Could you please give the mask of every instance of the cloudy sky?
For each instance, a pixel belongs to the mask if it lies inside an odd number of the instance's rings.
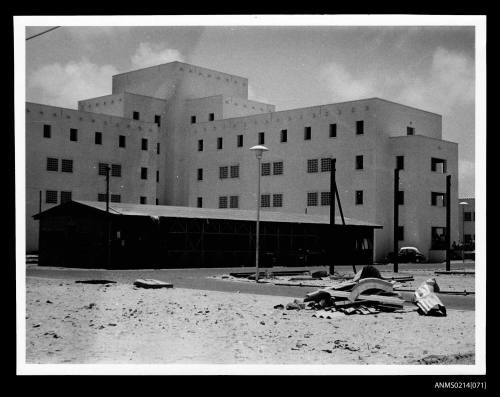
[[[459,143],[459,196],[474,197],[474,156],[475,36],[474,27],[350,27],[242,26],[238,27],[63,27],[26,42],[26,100],[76,109],[78,100],[111,93],[111,76],[118,73],[162,63],[178,60],[248,78],[250,98],[274,104],[278,111],[376,96],[441,114],[443,118],[443,139]],[[28,27],[27,36],[43,31],[48,27]]]

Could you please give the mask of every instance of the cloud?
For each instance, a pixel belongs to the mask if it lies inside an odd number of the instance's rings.
[[[331,93],[333,100],[340,101],[354,100],[375,96],[443,114],[447,114],[457,106],[474,104],[475,95],[475,76],[473,60],[463,54],[442,48],[437,48],[432,55],[427,67],[423,62],[419,62],[418,69],[412,70],[408,68],[402,72],[395,73],[389,68],[373,68],[362,74],[354,74],[338,63],[331,63],[323,67],[320,72],[320,76],[325,82]]]
[[[184,61],[184,57],[178,50],[170,48],[163,44],[154,44],[141,42],[135,53],[131,58],[131,63],[134,68],[142,68],[175,61]]]
[[[31,74],[28,79],[28,86],[32,89],[36,89],[39,93],[36,98],[37,102],[58,106],[76,108],[78,100],[110,94],[111,90],[112,75],[117,74],[118,70],[113,65],[99,65],[92,63],[86,59],[78,61],[71,61],[65,64],[56,63],[43,66]]]

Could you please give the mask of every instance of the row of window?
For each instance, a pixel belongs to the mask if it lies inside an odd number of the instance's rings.
[[[161,122],[161,116],[159,115],[154,115],[154,123],[156,123],[160,128]],[[140,112],[136,111],[133,111],[132,114],[132,119],[136,120],[140,120]]]
[[[229,166],[223,166],[219,167],[219,178],[222,179],[227,179],[228,177],[233,178],[239,178],[239,165],[233,165]]]
[[[61,204],[72,200],[72,192],[70,191],[63,191],[59,192],[55,190],[46,190],[45,193],[45,202],[49,204],[57,204],[58,202],[58,196],[60,193],[60,202]]]
[[[197,116],[195,115],[191,115],[190,120],[191,124],[195,124],[197,121]],[[215,114],[213,113],[209,113],[208,116],[208,121],[214,121],[215,119]]]
[[[235,196],[219,196],[219,208],[223,209],[228,208],[228,202],[229,204],[229,208],[230,208],[234,209],[239,208],[239,196],[233,195]]]
[[[322,206],[330,205],[331,195],[329,191],[322,192],[307,192],[307,207],[319,206],[319,197],[321,200],[320,202]],[[363,205],[363,191],[358,189],[355,193],[355,205]]]
[[[59,170],[59,159],[57,158],[49,158],[51,157],[47,158],[47,162],[46,167],[47,171],[53,171],[58,172]],[[61,172],[73,173],[73,160],[69,159],[61,159]]]

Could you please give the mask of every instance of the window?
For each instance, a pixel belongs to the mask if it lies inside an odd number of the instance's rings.
[[[396,168],[400,170],[404,170],[404,156],[396,156]]]
[[[321,192],[321,205],[324,206],[329,206],[330,204],[331,194],[328,190],[328,192]]]
[[[197,180],[201,181],[202,179],[203,181],[203,170],[204,169],[201,168],[197,169]]]
[[[141,179],[142,179],[146,180],[147,178],[148,169],[145,167],[141,167]]]
[[[209,121],[214,121],[215,117],[214,113],[210,113],[209,116]]]
[[[357,157],[356,155],[356,169],[360,170],[363,169],[363,157],[362,155],[358,155]]]
[[[156,174],[156,182],[159,183],[159,172],[157,169]]]
[[[191,124],[197,123],[196,122],[196,116],[192,115],[190,119],[191,120]]]
[[[140,116],[139,112],[137,111],[133,111],[133,117],[131,117],[135,120],[139,120]]]
[[[471,222],[472,220],[472,212],[464,212],[464,218],[463,220],[467,222]]]
[[[108,201],[106,199],[106,194],[100,193],[98,195],[98,201],[100,202],[104,202]]]
[[[222,137],[218,137],[217,140],[217,149],[222,149],[223,147],[223,139]]]
[[[414,127],[409,127],[408,125],[407,130],[407,135],[412,136],[410,135],[414,135],[415,129],[414,131]]]
[[[473,239],[472,240],[472,235],[470,234],[464,234],[464,241],[467,245],[467,243],[471,243]]]
[[[46,138],[51,138],[51,125],[44,124],[43,127],[43,137]]]
[[[73,128],[71,128],[70,131],[70,141],[77,141],[78,139],[78,130]]]
[[[446,173],[446,160],[442,159],[435,158],[431,158],[431,171],[433,172],[444,173],[442,174]]]
[[[309,126],[304,128],[304,140],[311,140],[311,127]]]
[[[224,179],[228,178],[228,167],[226,166],[221,166],[223,167],[219,167],[219,177],[220,179]]]
[[[362,120],[358,121],[356,121],[356,135],[363,135],[364,133],[364,121]]]
[[[261,166],[261,175],[264,176],[269,176],[271,173],[271,163],[267,163],[269,162],[265,163],[262,163]]]
[[[359,190],[355,192],[355,204],[358,205],[362,205],[363,203],[363,191],[361,190]]]
[[[273,194],[273,207],[283,207],[283,194]]]
[[[230,208],[239,208],[239,196],[230,196]]]
[[[397,233],[398,239],[399,241],[403,241],[404,239],[404,226],[398,226]]]
[[[117,194],[111,194],[110,199],[110,201],[116,203],[120,203],[121,201],[121,195]]]
[[[331,167],[332,159],[330,158],[322,158],[321,161],[321,171],[323,172],[327,172],[331,171]]]
[[[146,138],[142,138],[141,141],[141,149],[145,151],[149,150],[148,149],[148,140]]]
[[[234,165],[230,167],[230,177],[233,178],[239,178],[239,165]]]
[[[260,145],[264,145],[265,143],[265,133],[263,132],[259,132],[258,137],[258,144]]]
[[[144,196],[140,196],[140,204],[147,204],[147,198]]]
[[[155,200],[155,204],[158,205],[159,205],[159,200],[157,197]]]
[[[277,162],[273,162],[273,174],[276,175],[282,175],[283,173],[283,162],[281,161]]]
[[[314,173],[318,172],[318,159],[310,159],[308,160],[307,161],[307,172],[310,173]]]
[[[126,137],[122,135],[119,135],[119,147],[124,148],[126,147]]]
[[[237,135],[237,147],[242,147],[243,145],[243,135]]]
[[[60,194],[60,200],[61,204],[72,200],[72,192],[70,191],[61,191]]]
[[[203,139],[199,139],[201,140],[198,140],[198,151],[201,151],[199,152],[203,151]]]
[[[432,227],[431,230],[431,249],[445,249],[446,243],[446,227]]]
[[[197,206],[198,208],[202,208],[203,206],[203,202],[202,197],[197,197]]]
[[[285,129],[283,130],[281,130],[280,135],[280,142],[282,143],[286,143],[287,141],[287,130]]]
[[[330,138],[334,138],[337,137],[337,124],[330,124],[329,127],[329,136]]]
[[[53,204],[57,204],[57,195],[58,197],[57,191],[49,190],[47,190],[46,193],[46,203]]]
[[[307,206],[317,206],[318,204],[318,193],[316,192],[308,192],[307,195]]]
[[[61,171],[63,172],[72,173],[73,171],[73,160],[67,159],[62,159],[61,162]]]
[[[155,115],[154,118],[154,124],[155,122],[158,126],[158,128],[161,124],[161,116],[159,115]]]
[[[228,207],[228,200],[227,196],[220,196],[219,199],[219,208],[223,209]]]
[[[59,163],[57,158],[47,158],[47,171],[58,171],[58,163]]]
[[[397,199],[398,205],[404,205],[404,191],[398,191],[398,201]]]
[[[446,204],[446,199],[445,201],[446,196],[445,193],[431,192],[431,205],[434,206],[444,207]]]
[[[102,133],[100,132],[95,132],[95,144],[100,145],[102,145]]]
[[[270,194],[262,194],[261,197],[261,207],[265,208],[270,207]]]
[[[121,177],[121,165],[119,164],[112,164],[111,167],[111,176],[116,177]]]
[[[108,164],[104,163],[99,163],[98,166],[98,175],[105,176],[107,175],[107,172]]]
[[[157,143],[157,154],[160,154],[160,143]]]

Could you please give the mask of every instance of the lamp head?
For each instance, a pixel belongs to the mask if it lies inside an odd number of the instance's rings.
[[[261,159],[264,151],[268,151],[269,149],[266,147],[262,145],[258,145],[251,147],[250,150],[254,151],[256,155],[257,159]]]
[[[463,202],[459,202],[459,205],[468,205],[469,203],[462,201]]]

